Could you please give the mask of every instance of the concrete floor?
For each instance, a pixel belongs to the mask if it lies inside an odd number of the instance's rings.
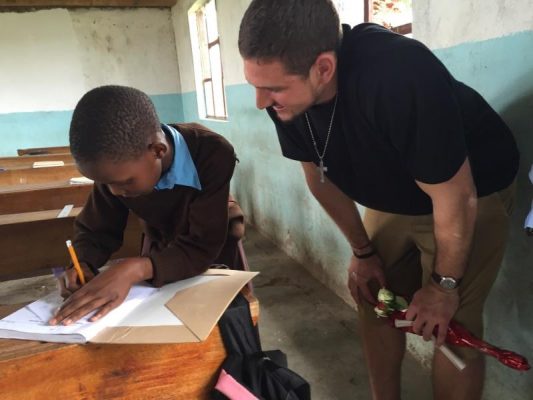
[[[280,349],[287,354],[290,367],[310,382],[313,400],[337,400],[370,399],[368,377],[363,358],[361,345],[356,331],[357,327],[355,311],[307,273],[303,267],[288,257],[268,240],[250,228],[244,244],[251,269],[261,273],[254,279],[255,294],[260,303],[260,334],[264,350]],[[49,276],[0,283],[0,304],[15,304],[28,302],[43,296],[55,289],[55,280]],[[428,371],[422,368],[414,359],[406,357],[403,371],[403,398],[410,400],[431,400],[431,390]]]
[[[356,313],[353,309],[314,278],[299,264],[291,259],[268,240],[252,229],[248,229],[244,245],[251,270],[261,272],[254,280],[254,292],[260,303],[260,317],[259,322],[261,341],[264,350],[280,349],[287,354],[289,367],[310,382],[313,400],[338,400],[371,399],[367,373],[357,329]],[[403,392],[401,397],[408,400],[427,400],[432,398],[429,371],[408,355],[404,361],[402,381]]]

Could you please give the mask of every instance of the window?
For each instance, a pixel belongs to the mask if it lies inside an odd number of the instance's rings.
[[[348,24],[352,27],[364,21],[364,9],[363,5],[360,1],[350,0],[333,0],[338,12],[341,22]]]
[[[202,2],[198,3],[189,10],[189,20],[195,77],[199,114],[201,118],[222,119],[227,119],[227,114],[223,80],[223,76],[221,59],[220,40],[218,30],[215,0],[208,0],[208,2]]]
[[[412,36],[412,0],[365,0],[365,21],[380,24],[397,33],[408,36]]]

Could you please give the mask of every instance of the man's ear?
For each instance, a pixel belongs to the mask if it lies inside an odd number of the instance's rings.
[[[315,73],[320,83],[325,84],[329,83],[335,75],[336,70],[337,66],[337,60],[335,52],[330,51],[319,54],[315,62],[314,67]]]

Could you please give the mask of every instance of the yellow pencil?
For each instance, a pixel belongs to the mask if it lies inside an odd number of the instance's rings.
[[[79,263],[78,259],[73,246],[71,240],[67,240],[66,243],[69,252],[75,269],[79,278],[81,284],[84,285],[85,283],[85,279],[84,274]]]

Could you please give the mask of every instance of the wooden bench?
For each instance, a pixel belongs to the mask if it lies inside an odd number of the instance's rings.
[[[83,207],[92,189],[93,184],[71,184],[67,181],[58,181],[35,184],[17,185],[0,187],[0,215],[22,213],[36,211],[41,211],[61,208],[71,203],[74,207]]]
[[[216,382],[220,367],[226,355],[218,326],[216,326],[208,338],[202,343],[135,345],[101,345],[89,343],[85,345],[42,343],[32,341],[0,340],[0,378],[1,396],[2,400],[36,399],[62,399],[83,400],[87,399],[162,400],[166,399],[181,400],[206,400],[210,398],[209,394]],[[256,299],[248,292],[248,298],[253,319],[257,322],[259,314],[259,305]],[[18,307],[0,307],[0,317],[7,315]]]
[[[65,241],[73,237],[73,224],[75,216],[80,212],[82,208],[74,208],[67,218],[57,218],[60,209],[0,215],[0,253],[2,257],[0,264],[0,281],[12,279],[16,277],[49,274],[52,267],[67,266],[70,262],[69,255],[66,248]],[[138,218],[131,213],[124,234],[123,247],[111,257],[118,258],[136,256],[140,253],[142,233],[142,229]]]
[[[70,153],[70,146],[56,146],[54,147],[29,148],[18,149],[17,152],[18,156],[36,155],[53,154]]]
[[[58,167],[40,168],[27,168],[7,170],[5,171],[0,171],[0,186],[10,185],[29,184],[50,182],[59,181],[64,181],[77,176],[82,176],[75,164]]]
[[[60,399],[184,399],[208,399],[215,382],[221,364],[226,355],[217,326],[203,343],[151,345],[105,345],[91,344],[83,345],[43,343],[32,341],[0,340],[0,396],[2,400],[55,398]],[[63,181],[11,186],[0,190],[0,219],[0,253],[2,257],[0,264],[0,280],[45,273],[49,275],[50,267],[66,265],[69,261],[64,241],[72,235],[73,218],[80,210],[79,206],[66,218],[56,218],[62,206],[66,204],[78,205],[91,189],[92,185],[71,185]],[[137,217],[130,217],[125,234],[124,247],[113,256],[120,257],[139,254],[141,231]],[[249,294],[250,305],[253,317],[257,321],[259,310],[258,302]],[[0,306],[0,317],[8,314],[20,306]]]
[[[35,162],[52,161],[62,161],[66,164],[74,164],[74,159],[70,153],[62,153],[64,154],[41,155],[18,157],[0,157],[0,169],[30,168],[32,168]]]

